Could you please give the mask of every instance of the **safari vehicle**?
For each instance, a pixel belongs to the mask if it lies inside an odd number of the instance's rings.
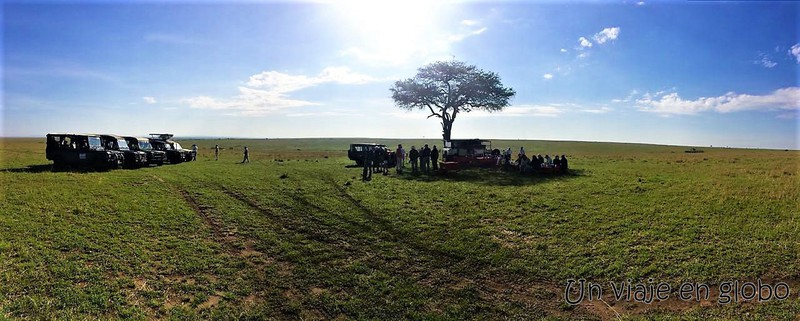
[[[491,167],[496,165],[496,159],[491,156],[491,141],[478,139],[456,139],[444,142],[443,155],[440,167],[442,171],[448,171],[457,170],[461,168],[480,167]]]
[[[118,168],[123,165],[124,157],[122,152],[111,150],[106,150],[103,146],[99,135],[89,134],[52,133],[46,135],[47,139],[46,144],[46,158],[53,161],[55,167],[71,166],[104,169]]]
[[[123,167],[132,169],[135,168],[139,168],[147,165],[147,156],[145,152],[130,149],[126,141],[123,137],[114,135],[99,135],[101,142],[106,150],[112,150],[121,152],[124,156]]]
[[[384,153],[388,155],[389,162],[388,166],[391,167],[395,166],[396,161],[396,157],[394,157],[394,153],[383,144],[371,143],[357,143],[353,144],[350,144],[350,147],[348,151],[348,159],[355,161],[358,166],[363,166],[363,162],[365,155],[365,153],[369,152],[373,153],[375,149],[380,149]]]
[[[159,150],[154,149],[150,143],[148,138],[134,137],[128,136],[124,136],[125,141],[127,142],[128,146],[131,150],[140,151],[146,153],[147,159],[147,165],[155,165],[160,166],[164,164],[166,157],[166,152]]]
[[[175,136],[172,134],[150,134],[151,138],[149,140],[153,147],[158,150],[165,151],[166,153],[166,159],[172,164],[176,164],[194,159],[194,151],[185,149],[177,142],[170,139]]]

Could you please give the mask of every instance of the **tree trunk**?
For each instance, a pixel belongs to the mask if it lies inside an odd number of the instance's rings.
[[[450,141],[451,137],[452,123],[452,121],[444,121],[442,122],[443,130],[443,139],[445,142]]]

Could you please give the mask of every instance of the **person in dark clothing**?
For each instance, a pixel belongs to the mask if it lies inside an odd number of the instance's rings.
[[[372,166],[373,152],[369,151],[364,153],[363,152],[364,157],[363,160],[362,181],[367,181],[371,180],[372,173],[373,171]]]
[[[430,160],[431,150],[426,143],[423,148],[422,148],[420,152],[421,166],[423,172],[428,173],[429,173],[430,169]]]
[[[241,163],[248,163],[250,162],[249,157],[249,151],[248,147],[245,146],[244,148],[243,155],[244,155],[243,159]]]
[[[561,165],[560,169],[562,173],[568,173],[568,161],[565,155],[561,155],[561,161],[560,165]]]
[[[395,158],[396,157],[392,151],[388,150],[384,150],[382,162],[383,175],[385,176],[389,175],[389,167],[391,160]]]
[[[558,155],[555,155],[553,162],[554,167],[560,169],[561,165],[561,161]]]
[[[538,154],[537,157],[539,163],[541,168],[544,163],[545,163],[545,159],[543,158],[541,154]]]
[[[432,167],[434,171],[438,171],[438,166],[439,150],[438,150],[436,145],[434,145],[432,150],[431,151],[431,157]]]
[[[376,147],[372,150],[372,162],[373,172],[380,173],[382,170],[382,163],[384,156],[385,151],[382,148]]]
[[[532,170],[533,172],[537,172],[541,167],[541,162],[537,156],[536,155],[532,155],[531,158],[531,164]]]
[[[415,146],[412,146],[410,151],[409,153],[409,157],[411,162],[412,168],[412,173],[417,173],[418,171],[418,159],[420,155],[419,151],[417,150],[416,150]]]

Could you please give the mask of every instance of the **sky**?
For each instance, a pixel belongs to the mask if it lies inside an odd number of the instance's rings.
[[[503,84],[517,92],[503,112],[461,114],[453,126],[453,138],[569,140],[792,149],[800,149],[800,3],[785,2],[645,1],[552,1],[407,1],[393,2],[372,1],[258,2],[169,1],[165,2],[4,1],[2,5],[2,136],[42,137],[49,132],[88,132],[136,135],[167,131],[179,137],[228,137],[277,138],[316,137],[441,138],[441,124],[423,111],[403,111],[394,105],[389,89],[395,81],[413,77],[421,66],[440,60],[458,60],[498,74]]]

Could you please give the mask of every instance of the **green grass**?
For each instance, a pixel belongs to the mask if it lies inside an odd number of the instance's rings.
[[[447,176],[377,175],[367,184],[359,180],[360,168],[347,168],[346,145],[371,139],[215,140],[180,141],[184,146],[200,145],[198,162],[152,168],[103,172],[49,172],[42,139],[0,139],[0,319],[323,319],[610,319],[617,313],[629,319],[767,319],[790,320],[800,317],[800,221],[799,152],[706,148],[704,153],[684,154],[685,147],[581,142],[493,141],[497,148],[526,146],[528,153],[567,154],[574,172],[568,176],[530,177],[494,170],[470,170]],[[600,283],[623,280],[668,282],[674,286],[685,281],[715,284],[727,280],[789,282],[793,291],[790,301],[728,305],[670,302],[648,306],[611,301],[614,311],[599,302],[568,307],[563,300],[564,284],[568,278],[581,278]],[[376,140],[389,145],[422,145],[425,141]],[[251,149],[251,164],[238,164],[244,145]],[[212,159],[214,143],[224,148],[219,162]]]

